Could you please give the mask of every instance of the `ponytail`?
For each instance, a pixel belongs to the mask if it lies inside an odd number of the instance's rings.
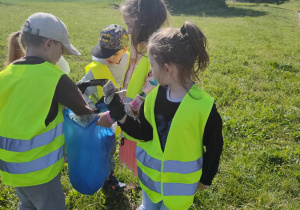
[[[11,34],[10,35],[8,39],[8,49],[7,62],[6,60],[5,65],[8,65],[14,61],[18,59],[19,59],[24,56],[24,52],[22,47],[21,46],[19,41],[19,37],[21,32],[19,31]]]
[[[183,25],[180,30],[182,34],[185,32],[192,49],[193,49],[197,56],[196,62],[197,70],[195,70],[196,75],[200,70],[205,70],[209,63],[209,56],[206,50],[207,44],[207,40],[203,33],[201,31],[196,25],[192,23],[187,21]]]

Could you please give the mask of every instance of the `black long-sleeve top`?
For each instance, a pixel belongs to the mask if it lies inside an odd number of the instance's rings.
[[[203,184],[207,185],[211,185],[213,179],[217,172],[219,164],[220,156],[222,152],[223,145],[222,126],[222,120],[218,112],[215,103],[212,108],[205,127],[203,139],[203,144],[206,148],[203,157],[203,162],[202,175],[200,181]],[[167,94],[168,94],[167,88],[160,86],[158,92],[155,104],[154,113],[155,111],[155,119],[160,140],[162,151],[164,151],[169,130],[173,118],[181,102],[172,101],[168,100]],[[132,118],[133,117],[128,116],[124,124],[119,123],[123,131],[134,138],[139,139],[146,141],[149,141],[153,139],[153,128],[150,124],[146,119],[144,115],[144,104],[142,104],[139,113],[139,121]]]
[[[93,114],[93,111],[91,110],[86,102],[83,97],[80,91],[77,87],[75,83],[65,74],[63,74],[59,80],[52,100],[52,103],[47,116],[45,120],[45,125],[48,126],[56,117],[58,113],[58,103],[60,103],[65,106],[72,110],[76,115]],[[45,62],[46,61],[41,58],[33,56],[28,56],[30,57],[24,57],[20,59],[13,62],[14,65],[37,65]]]

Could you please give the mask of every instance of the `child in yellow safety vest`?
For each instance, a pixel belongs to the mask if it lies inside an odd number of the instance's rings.
[[[123,89],[126,89],[126,97],[122,97],[122,100],[126,102],[126,107],[132,116],[135,116],[135,111],[139,106],[139,102],[157,86],[157,82],[153,77],[150,71],[150,65],[147,54],[147,44],[149,37],[165,23],[167,22],[168,12],[167,8],[163,0],[126,0],[120,7],[121,12],[125,23],[126,23],[128,32],[131,36],[130,62],[126,72],[123,84]],[[137,169],[134,151],[136,147],[136,139],[130,137],[124,132],[121,134],[126,138],[122,138],[119,150],[119,158],[122,164],[126,164],[129,168],[133,170],[135,175],[137,175]],[[108,127],[110,126],[106,118],[110,116],[108,114],[99,116],[103,122],[106,121],[105,126]],[[135,98],[138,93],[141,97]]]
[[[150,37],[147,49],[152,72],[160,85],[150,92],[139,110],[139,120],[135,120],[125,112],[123,104],[118,94],[105,94],[105,101],[108,105],[111,117],[117,120],[122,129],[129,135],[139,140],[135,152],[137,160],[139,182],[143,191],[143,200],[139,210],[150,209],[174,209],[183,210],[191,207],[197,189],[206,189],[210,186],[218,168],[223,145],[222,128],[222,120],[218,112],[213,98],[194,82],[198,80],[199,71],[204,71],[209,62],[209,56],[206,50],[206,38],[196,24],[186,21],[180,29],[169,28],[162,29],[156,32]],[[104,90],[108,89],[104,85]],[[101,125],[101,120],[97,123]]]
[[[112,80],[116,87],[120,88],[122,85],[126,69],[127,69],[129,59],[128,46],[128,35],[126,30],[120,26],[115,24],[106,26],[101,32],[99,42],[95,45],[91,51],[93,61],[85,67],[86,75],[76,84],[79,86],[90,80],[97,79],[103,79]],[[108,110],[104,103],[103,98],[102,86],[90,86],[82,89],[83,96],[89,105],[92,110],[97,113],[101,112],[102,113]],[[125,184],[120,182],[114,175],[115,163],[114,154],[116,150],[116,141],[114,146],[110,152],[110,163],[111,171],[108,179],[103,185],[107,187],[111,187],[114,189],[127,186]]]
[[[22,46],[25,50],[25,56],[17,60],[19,54],[15,51],[11,62],[0,74],[0,176],[3,184],[15,187],[19,200],[18,209],[41,209],[45,210],[60,209],[66,209],[64,193],[60,179],[60,173],[64,163],[64,151],[65,153],[63,106],[69,107],[77,115],[94,114],[84,99],[80,91],[71,79],[60,69],[55,66],[63,54],[74,55],[80,55],[79,51],[71,44],[67,28],[60,19],[51,14],[39,12],[32,15],[26,20],[22,27],[22,31],[18,35]]]

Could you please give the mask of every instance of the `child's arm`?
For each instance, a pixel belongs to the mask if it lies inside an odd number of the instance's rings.
[[[134,138],[146,141],[152,140],[153,133],[153,129],[149,122],[146,119],[144,115],[144,106],[142,103],[139,112],[139,121],[130,116],[125,113],[124,105],[121,100],[119,95],[113,84],[110,82],[102,88],[105,96],[104,100],[107,105],[110,112],[105,114],[99,114],[100,119],[96,124],[103,126],[108,122],[108,118],[112,118],[114,121],[118,121],[120,126],[126,133]]]
[[[142,140],[144,141],[148,141],[153,139],[153,129],[149,122],[146,119],[144,115],[144,103],[143,103],[140,108],[139,113],[138,120],[133,117],[126,114],[124,116],[121,120],[118,121],[118,124],[121,128],[124,131],[130,136],[136,139]],[[98,125],[105,127],[111,127],[111,126],[114,122],[111,118],[110,114],[110,110],[109,112],[99,114],[99,120],[95,123]]]
[[[65,74],[63,75],[62,75],[56,87],[55,93],[54,96],[54,101],[58,102],[72,110],[76,115],[80,115],[91,114],[93,113],[84,99],[80,91],[71,79]]]
[[[134,119],[135,118],[126,114],[124,118],[121,120],[120,120],[118,124],[124,132],[125,132],[130,136],[136,139],[142,140],[145,141],[149,141],[153,139],[153,128],[150,123],[146,120],[144,113],[144,104],[145,103],[141,104],[139,112],[138,120]]]
[[[203,139],[203,145],[206,146],[206,150],[203,156],[203,162],[202,175],[200,181],[203,185],[197,187],[199,188],[206,189],[201,187],[206,186],[212,185],[211,184],[213,179],[217,172],[219,164],[220,157],[222,152],[223,145],[222,126],[222,120],[216,108],[215,104],[214,104],[211,111],[205,127]]]

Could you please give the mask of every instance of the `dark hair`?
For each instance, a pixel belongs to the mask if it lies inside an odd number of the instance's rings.
[[[138,50],[138,44],[142,42],[147,42],[149,38],[156,30],[160,28],[167,19],[168,13],[164,0],[126,0],[124,4],[120,8],[123,15],[133,18],[134,22],[133,31],[131,35],[132,43],[134,47],[139,53],[144,54],[146,51],[146,49]]]
[[[47,38],[38,35],[32,34],[28,32],[24,32],[23,30],[21,37],[21,43],[25,50],[28,47],[34,46],[32,47],[37,47],[43,44],[46,39]],[[27,20],[23,25],[23,27],[27,28],[30,27],[29,23]]]
[[[47,38],[37,35],[28,33],[29,32],[22,32],[21,39],[21,43],[24,48],[25,49],[32,46],[34,47],[38,47],[38,46],[42,45]]]
[[[18,59],[19,59],[24,56],[24,51],[22,47],[20,45],[19,41],[19,37],[21,32],[17,31],[19,32],[14,32],[9,35],[8,40],[8,50],[7,59],[5,63],[5,65],[9,65],[12,62]]]
[[[162,29],[153,34],[149,39],[148,48],[149,51],[159,65],[162,66],[166,63],[172,63],[176,65],[179,71],[179,76],[181,80],[181,84],[186,90],[187,88],[185,84],[186,79],[190,79],[194,81],[200,81],[199,76],[198,76],[200,72],[205,70],[209,63],[209,57],[208,53],[206,49],[207,45],[207,39],[201,31],[198,26],[190,22],[185,22],[181,29],[169,28]]]

